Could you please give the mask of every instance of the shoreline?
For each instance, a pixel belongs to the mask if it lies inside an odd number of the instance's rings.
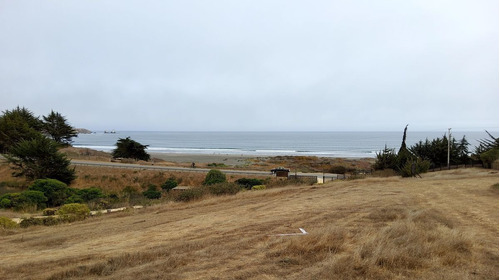
[[[200,154],[178,153],[149,153],[152,159],[159,159],[167,162],[182,163],[193,163],[197,164],[218,163],[223,163],[227,165],[236,165],[243,164],[250,161],[260,158],[269,158],[266,156],[240,155],[230,154]]]

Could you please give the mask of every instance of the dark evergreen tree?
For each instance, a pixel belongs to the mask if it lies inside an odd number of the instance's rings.
[[[483,165],[488,168],[491,168],[493,163],[499,159],[499,138],[496,138],[487,131],[486,132],[490,138],[481,139],[479,140],[480,146],[476,147],[474,157],[476,160],[478,159],[482,161]]]
[[[376,161],[373,167],[376,170],[392,169],[396,169],[397,165],[397,156],[394,151],[394,149],[389,149],[386,145],[384,149],[382,152],[376,154]]]
[[[34,116],[32,112],[25,108],[18,107],[12,111],[5,110],[0,118],[0,153],[6,153],[13,145],[22,140],[28,140],[33,139],[41,134],[42,126],[42,122],[38,118]]]
[[[408,149],[406,143],[407,131],[408,125],[406,125],[403,136],[402,143],[397,155],[397,158],[396,163],[397,161],[396,168],[399,170],[403,168],[407,162],[412,160],[415,158],[412,154]]]
[[[147,161],[150,159],[150,155],[144,150],[147,149],[148,145],[143,145],[127,137],[126,139],[120,138],[116,144],[117,148],[113,150],[112,155],[115,158],[129,158],[139,160],[143,160]]]
[[[49,115],[43,117],[43,129],[44,133],[48,135],[52,139],[61,145],[65,146],[69,145],[72,141],[72,137],[77,137],[77,133],[73,127],[69,125],[66,118],[57,112],[52,111]]]
[[[11,147],[5,156],[8,162],[12,165],[14,170],[13,175],[16,176],[24,176],[31,180],[38,179],[43,179],[47,178],[56,179],[69,185],[76,178],[74,168],[70,168],[70,160],[66,158],[66,156],[58,151],[58,144],[54,141],[40,134],[36,137],[29,140],[22,140]]]

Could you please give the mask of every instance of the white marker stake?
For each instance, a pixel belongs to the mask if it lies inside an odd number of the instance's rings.
[[[295,236],[306,235],[309,233],[307,232],[302,228],[300,228],[298,229],[302,232],[301,233],[297,233],[285,234],[281,234],[271,235],[274,236]]]

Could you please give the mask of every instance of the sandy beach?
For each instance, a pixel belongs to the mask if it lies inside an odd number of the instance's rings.
[[[241,165],[253,159],[259,158],[259,157],[248,155],[221,154],[192,154],[170,153],[150,153],[152,159],[159,159],[170,162],[181,163],[193,163],[197,164],[218,163],[218,164],[222,163],[226,165]],[[264,156],[260,158],[265,158]]]

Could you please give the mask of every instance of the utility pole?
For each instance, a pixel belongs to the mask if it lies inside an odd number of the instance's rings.
[[[451,134],[451,128],[448,128],[448,149],[447,162],[447,166],[449,170],[450,168],[450,150]]]

